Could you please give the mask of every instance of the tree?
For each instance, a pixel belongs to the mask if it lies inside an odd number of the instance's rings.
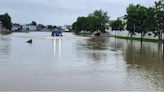
[[[78,17],[76,22],[74,22],[72,27],[75,33],[80,33],[82,31],[87,31],[91,33],[92,33],[96,31],[105,32],[105,29],[107,29],[110,27],[106,24],[109,24],[109,18],[107,14],[107,12],[103,12],[102,10],[96,10],[96,11],[90,14],[86,17]]]
[[[134,33],[135,35],[135,32],[140,33],[141,33],[141,42],[142,44],[143,36],[146,32],[145,28],[146,29],[145,23],[147,15],[148,8],[145,7],[138,4],[139,5],[135,5],[131,4],[127,9],[127,17],[126,15],[127,21],[127,29],[131,35],[131,38]]]
[[[164,3],[161,2],[163,1],[158,1],[160,2],[155,2],[155,6],[154,7],[150,7],[148,10],[147,15],[147,19],[146,17],[145,24],[146,28],[144,28],[148,31],[150,31],[154,33],[154,37],[158,36],[160,41],[162,38],[162,31],[164,31]]]
[[[8,13],[3,14],[5,15],[0,15],[0,21],[1,21],[4,28],[11,30],[12,26],[11,18]]]
[[[88,23],[87,25],[88,18],[86,17],[78,17],[77,20],[73,25],[73,30],[76,30],[74,32],[77,34],[81,33],[80,32],[85,30],[86,32],[87,28]]]
[[[115,31],[115,37],[116,35],[116,31],[119,30],[119,31],[124,30],[124,23],[122,23],[122,21],[118,19],[114,21],[113,20],[110,24],[111,29],[112,27],[112,31],[116,30]]]
[[[108,13],[101,10],[97,10],[93,13],[89,14],[90,15],[88,17],[93,20],[91,22],[93,27],[92,28],[93,31],[98,31],[96,32],[100,31],[104,33],[106,28],[107,29],[110,27],[106,24],[109,24],[109,16],[106,14]]]
[[[149,8],[148,9],[146,17],[144,24],[146,32],[153,32],[155,34],[156,33],[155,29],[156,31],[156,21],[154,17],[155,17],[155,9],[151,7]]]
[[[56,29],[58,27],[54,25],[53,28],[54,29]]]
[[[112,27],[112,31],[115,30],[121,30],[119,31],[124,30],[124,23],[122,23],[122,21],[118,19],[114,21],[113,20],[110,24],[111,29]]]
[[[159,36],[159,40],[163,39],[162,38],[162,31],[164,31],[164,2],[160,1],[156,2],[155,3],[155,7],[154,8],[155,12],[154,10],[155,14],[154,17],[156,21],[155,20],[156,26],[156,30],[154,31],[155,35],[158,35]]]
[[[51,25],[49,25],[47,26],[49,30],[53,30],[53,26]]]
[[[32,21],[31,25],[37,26],[37,23],[34,21]]]

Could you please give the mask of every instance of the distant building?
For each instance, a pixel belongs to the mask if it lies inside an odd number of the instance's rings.
[[[13,24],[12,25],[12,29],[10,30],[15,31],[21,31],[22,30],[22,26],[19,24],[15,23]]]
[[[63,31],[68,32],[70,32],[72,30],[72,26],[70,25],[65,25],[62,27]]]
[[[30,31],[36,31],[37,30],[37,26],[29,24],[25,24],[27,25],[23,25],[22,28],[23,30]]]
[[[62,26],[58,26],[58,28],[57,26],[58,30],[62,30],[63,29]]]

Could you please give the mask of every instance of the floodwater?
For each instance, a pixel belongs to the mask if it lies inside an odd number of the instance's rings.
[[[29,33],[14,33],[1,39],[0,40],[0,90],[3,91],[55,91],[59,90],[64,91],[158,91],[164,91],[164,62],[162,49],[163,45],[156,43],[145,42],[141,45],[139,41],[130,41],[119,39],[112,38],[96,39],[53,39],[41,39],[33,38],[33,42],[31,45],[25,42],[30,38],[22,37],[20,36],[46,36],[50,36],[52,33],[44,32],[33,32]],[[71,33],[64,33],[63,35],[66,37],[76,36]]]

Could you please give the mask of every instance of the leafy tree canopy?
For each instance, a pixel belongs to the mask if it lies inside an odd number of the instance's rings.
[[[4,28],[11,30],[12,26],[11,18],[8,13],[3,14],[5,15],[0,15],[0,21],[1,21]]]
[[[109,18],[107,14],[108,13],[101,10],[97,10],[95,11],[87,16],[88,17],[78,17],[76,22],[73,23],[73,30],[75,30],[75,33],[79,33],[84,30],[84,31],[88,31],[88,32],[92,33],[96,31],[99,32],[97,31],[105,32],[105,29],[107,29],[110,27],[106,24],[109,24]]]
[[[122,23],[122,21],[118,19],[116,20],[111,22],[110,25],[113,31],[114,30],[121,30],[119,31],[124,30],[124,23]]]
[[[34,21],[32,21],[31,25],[37,26],[37,23]]]

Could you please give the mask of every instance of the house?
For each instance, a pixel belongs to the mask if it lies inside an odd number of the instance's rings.
[[[15,31],[21,31],[22,30],[22,26],[19,24],[15,23],[13,24],[12,25],[12,29],[10,30]]]
[[[73,27],[69,25],[65,25],[62,27],[63,31],[68,32],[70,32],[72,28]]]
[[[37,30],[37,26],[29,24],[25,24],[27,25],[23,25],[22,28],[23,30],[30,31],[36,31]]]

